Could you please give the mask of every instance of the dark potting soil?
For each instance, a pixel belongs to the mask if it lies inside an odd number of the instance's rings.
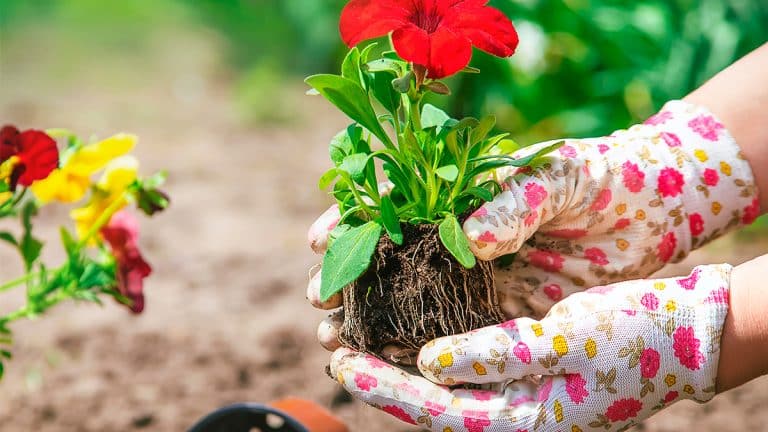
[[[402,246],[395,245],[385,234],[380,241],[369,269],[354,283],[344,289],[344,322],[339,335],[341,342],[350,348],[378,355],[385,346],[390,344],[417,350],[432,339],[464,332],[502,322],[503,318],[493,280],[493,268],[490,262],[479,261],[473,269],[467,269],[460,264],[440,242],[437,225],[403,225],[403,232],[405,240]]]

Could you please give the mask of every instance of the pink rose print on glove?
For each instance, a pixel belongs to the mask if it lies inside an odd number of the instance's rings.
[[[614,226],[614,229],[618,231],[622,230],[626,228],[631,224],[631,220],[628,218],[622,218],[617,221]]]
[[[538,184],[534,183],[528,183],[525,187],[525,195],[527,204],[533,209],[538,208],[543,201],[547,198],[548,194],[547,190],[542,186]]]
[[[488,417],[488,413],[476,411],[465,411],[461,413],[464,417],[464,425],[467,429],[468,432],[484,432],[485,428],[491,425],[491,423]]]
[[[742,223],[746,225],[752,224],[756,220],[760,213],[760,206],[759,201],[756,197],[751,205],[747,206],[744,210],[744,213],[742,219]]]
[[[681,193],[685,182],[683,175],[677,170],[669,167],[663,169],[660,173],[658,179],[658,189],[662,197],[675,197]]]
[[[626,399],[620,399],[613,403],[606,411],[605,415],[611,422],[623,421],[637,416],[638,412],[642,409],[642,404],[639,400],[631,398]]]
[[[673,333],[673,347],[675,355],[683,366],[692,370],[698,370],[705,359],[704,355],[699,351],[700,341],[696,338],[692,327],[680,327]]]
[[[628,161],[623,164],[622,169],[623,184],[630,192],[637,193],[643,189],[644,185],[645,173],[640,170],[637,164]]]
[[[719,131],[725,128],[721,123],[717,122],[713,117],[706,115],[701,115],[691,120],[688,125],[691,129],[705,139],[712,141],[717,141],[719,137]]]
[[[655,126],[664,123],[669,120],[673,118],[672,112],[668,111],[664,111],[652,116],[645,121],[644,124]]]
[[[484,233],[479,236],[477,240],[481,242],[488,243],[495,243],[498,241],[496,236],[491,232],[489,231],[485,231]]]
[[[691,290],[695,289],[699,279],[700,273],[700,269],[695,269],[690,276],[678,280],[677,282],[680,287],[686,290]]]
[[[664,235],[661,242],[658,246],[657,251],[657,255],[659,259],[663,262],[669,262],[673,255],[677,245],[677,240],[675,234],[670,232]]]
[[[389,406],[384,406],[380,409],[385,412],[407,423],[411,424],[416,425],[416,423],[412,417],[403,409],[397,406],[391,405],[387,405]]]
[[[563,292],[560,286],[556,284],[545,286],[543,290],[549,299],[555,302],[560,301],[563,297]]]
[[[446,409],[446,406],[435,403],[431,401],[426,401],[425,406],[425,407],[430,414],[431,416],[436,417],[444,413]]]
[[[693,213],[689,215],[689,223],[692,236],[697,236],[701,235],[704,231],[704,220],[701,214],[697,213]]]
[[[659,352],[651,348],[646,348],[642,353],[640,359],[641,373],[644,378],[650,379],[654,378],[657,374],[660,366],[660,356]]]
[[[657,297],[652,293],[646,293],[641,299],[641,304],[649,310],[654,310],[658,309],[659,305],[659,301]]]
[[[575,148],[569,145],[565,145],[559,149],[559,152],[565,157],[569,158],[573,158],[577,156],[577,154]]]
[[[600,154],[604,154],[610,150],[610,148],[608,145],[604,144],[600,144],[599,143],[598,148]]]
[[[711,168],[707,168],[704,172],[703,179],[705,185],[712,187],[717,186],[719,179],[719,175],[717,171]]]
[[[729,304],[729,291],[724,287],[720,287],[712,292],[705,300],[705,303]]]
[[[356,373],[354,379],[356,386],[361,390],[365,391],[369,391],[373,388],[377,387],[378,383],[377,379],[370,375],[362,373]]]
[[[664,400],[664,404],[668,404],[674,401],[678,398],[679,394],[677,391],[670,391],[665,395]]]
[[[592,263],[596,265],[603,266],[608,265],[609,261],[605,252],[598,248],[590,248],[584,251],[584,256]]]
[[[528,257],[531,264],[536,267],[551,272],[557,272],[561,270],[563,265],[564,259],[561,255],[555,252],[541,250],[537,250],[529,253]]]
[[[681,142],[678,136],[672,133],[665,132],[661,132],[660,136],[665,142],[669,147],[681,147]]]
[[[566,382],[566,391],[573,403],[577,404],[581,404],[584,400],[589,394],[586,388],[587,381],[579,374],[570,374],[565,376]]]
[[[522,363],[527,364],[531,364],[531,354],[528,346],[524,342],[520,342],[513,348],[513,353]]]
[[[608,207],[612,199],[612,193],[610,189],[604,189],[599,192],[597,197],[593,203],[590,209],[593,211],[601,211]]]
[[[544,378],[543,384],[539,387],[537,395],[537,402],[543,402],[548,400],[553,387],[553,383],[554,377]]]

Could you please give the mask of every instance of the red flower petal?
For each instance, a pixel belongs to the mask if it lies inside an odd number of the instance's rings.
[[[19,152],[15,155],[20,158],[19,166],[23,167],[23,171],[18,179],[18,183],[25,186],[30,186],[34,181],[44,179],[58,166],[59,160],[59,155],[56,143],[53,139],[43,132],[36,130],[28,130],[23,132],[19,136]]]
[[[393,45],[398,54],[407,61],[417,64],[425,66],[429,63],[430,54],[430,37],[426,31],[413,24],[407,24],[394,31],[392,38]]]
[[[101,229],[101,234],[110,246],[117,263],[117,287],[120,293],[132,300],[131,310],[135,313],[141,313],[144,307],[143,280],[151,274],[152,269],[142,256],[138,248],[138,222],[132,214],[124,211],[118,213],[113,216],[107,226]]]
[[[409,19],[415,12],[415,3],[410,0],[352,0],[343,8],[339,25],[342,39],[350,48],[364,40],[382,36],[407,24]]]
[[[15,126],[8,125],[0,129],[0,164],[18,152],[18,141],[19,131]]]
[[[394,46],[399,55],[406,60],[427,68],[427,78],[439,79],[456,73],[468,65],[472,54],[471,43],[468,39],[455,33],[443,25],[431,34],[412,24],[393,32],[392,38]]]
[[[453,6],[445,15],[442,24],[459,34],[468,38],[474,46],[493,55],[500,57],[508,57],[514,54],[519,42],[517,32],[508,17],[499,10],[485,5],[488,1],[480,1],[474,0],[460,1],[452,0]]]

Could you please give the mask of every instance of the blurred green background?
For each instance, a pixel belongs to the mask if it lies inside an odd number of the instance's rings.
[[[472,63],[484,73],[452,79],[453,97],[435,101],[458,116],[490,111],[498,115],[500,128],[515,134],[523,143],[558,136],[591,136],[628,125],[652,114],[664,101],[681,97],[733,61],[768,40],[768,2],[761,0],[654,0],[639,2],[607,0],[494,0],[490,2],[511,16],[521,35],[519,52],[509,61],[477,53]],[[264,102],[280,99],[281,87],[295,85],[304,75],[335,70],[344,50],[337,33],[337,19],[344,0],[74,0],[68,1],[2,0],[0,24],[7,35],[27,26],[55,28],[59,44],[70,38],[90,56],[106,50],[136,51],[160,31],[181,27],[207,29],[222,38],[232,73],[238,107],[250,120],[271,121],[291,115]]]

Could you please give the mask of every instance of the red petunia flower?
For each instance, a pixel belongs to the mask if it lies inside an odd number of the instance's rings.
[[[47,178],[54,169],[58,167],[59,159],[59,153],[55,141],[42,131],[32,129],[21,132],[14,126],[5,126],[0,131],[0,164],[13,157],[18,158],[18,162],[14,165],[10,178],[11,191],[15,189],[18,184],[29,186],[35,181]]]
[[[138,248],[138,222],[132,214],[124,211],[114,215],[106,226],[102,228],[101,233],[110,246],[117,262],[117,281],[119,293],[132,300],[131,310],[135,313],[141,313],[144,307],[143,279],[149,276],[152,270],[150,266],[143,258]]]
[[[428,78],[438,79],[457,73],[469,64],[473,46],[498,57],[509,57],[514,53],[518,43],[518,35],[511,21],[501,11],[486,5],[488,0],[352,0],[345,7],[341,14],[340,27],[342,39],[350,48],[364,40],[379,37],[392,32],[392,39],[395,50],[403,59],[426,68]]]

